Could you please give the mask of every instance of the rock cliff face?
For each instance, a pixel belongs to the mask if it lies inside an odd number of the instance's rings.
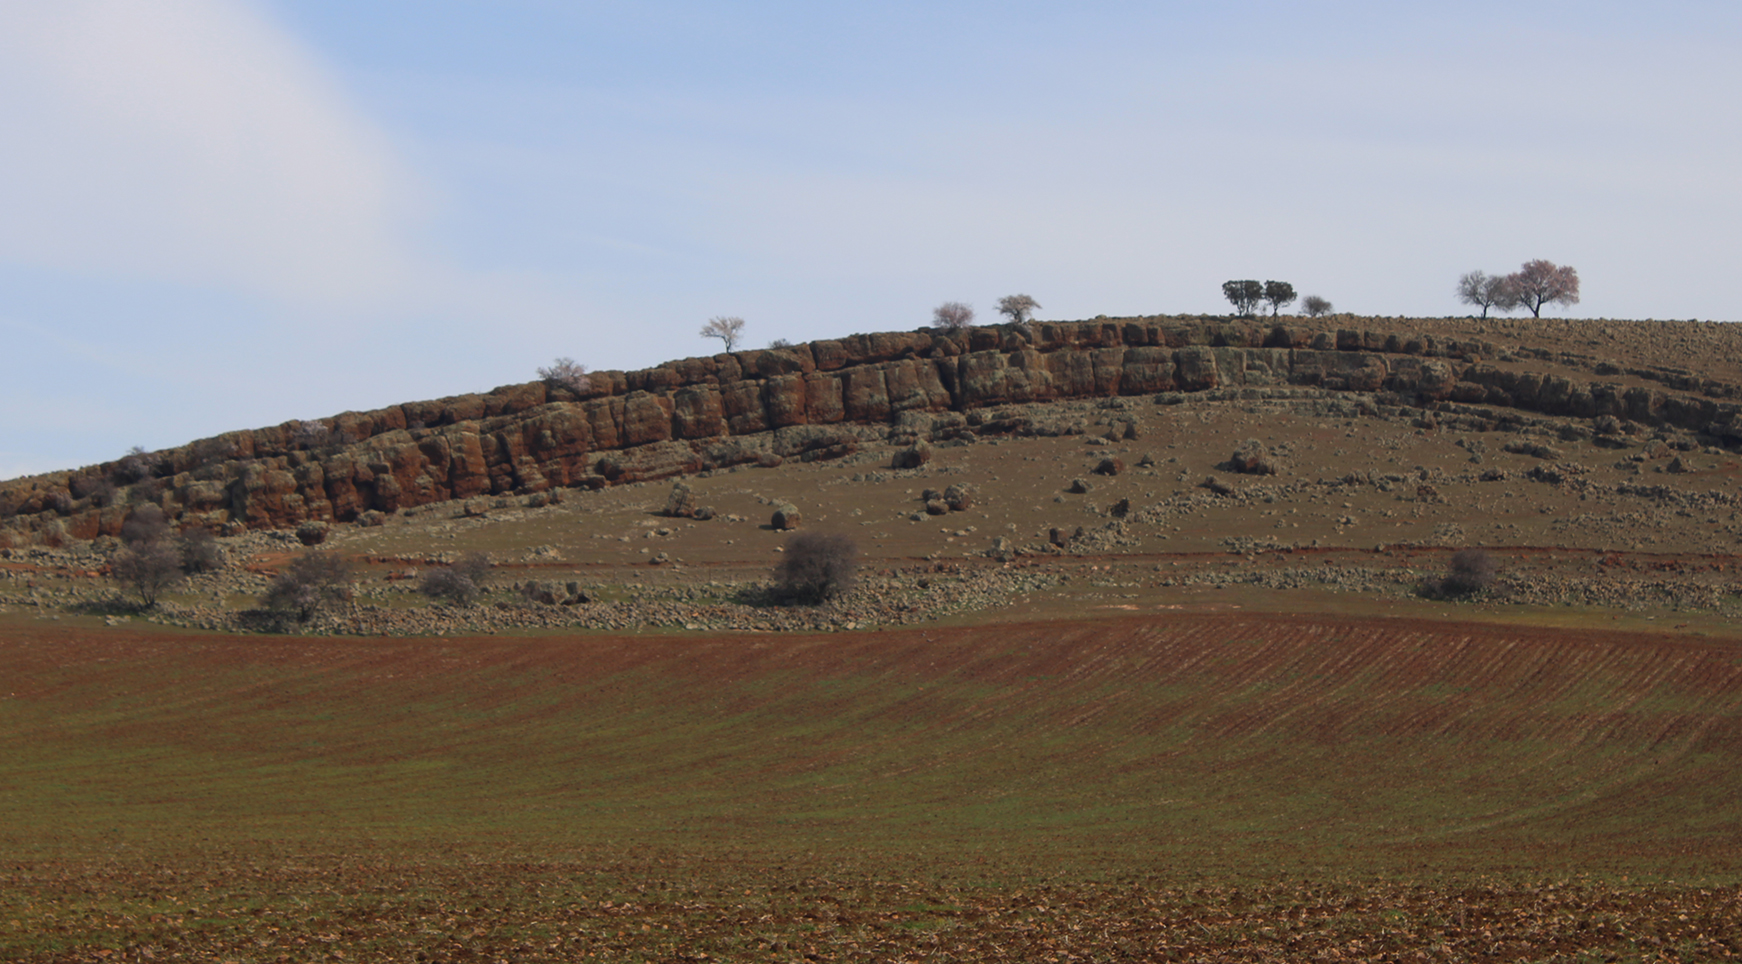
[[[180,524],[236,529],[289,526],[308,519],[344,522],[443,500],[655,479],[739,464],[832,458],[851,453],[866,437],[928,437],[942,413],[1059,399],[1288,385],[1391,395],[1408,404],[1480,403],[1590,419],[1609,417],[1700,432],[1732,445],[1742,440],[1742,410],[1732,386],[1701,385],[1698,395],[1536,374],[1490,365],[1494,345],[1394,332],[1314,329],[1196,318],[1034,324],[1027,332],[1008,327],[859,335],[774,350],[754,350],[676,361],[642,371],[596,373],[584,394],[540,382],[235,433],[120,462],[17,480],[0,487],[0,547],[117,534],[132,505],[151,500]]]

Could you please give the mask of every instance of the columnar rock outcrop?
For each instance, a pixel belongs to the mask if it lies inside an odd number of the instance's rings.
[[[913,415],[1060,399],[1201,391],[1231,387],[1301,385],[1338,391],[1391,393],[1414,404],[1481,403],[1587,418],[1609,416],[1700,431],[1732,443],[1742,442],[1742,405],[1713,397],[1730,391],[1690,395],[1517,371],[1492,365],[1493,345],[1408,334],[1347,329],[1335,332],[1209,319],[1162,318],[1107,321],[857,335],[783,348],[684,359],[641,371],[592,373],[585,393],[538,382],[325,419],[235,432],[156,454],[149,475],[113,490],[119,462],[22,479],[0,486],[0,546],[117,534],[129,511],[122,501],[152,501],[183,526],[282,527],[310,520],[342,522],[444,500],[656,479],[738,464],[839,457],[855,450],[872,428],[911,423]]]

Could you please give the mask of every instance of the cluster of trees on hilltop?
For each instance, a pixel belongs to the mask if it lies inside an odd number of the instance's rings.
[[[1468,272],[1459,279],[1457,292],[1461,302],[1482,308],[1482,317],[1486,318],[1490,309],[1506,312],[1525,307],[1537,318],[1543,306],[1552,303],[1571,305],[1579,302],[1580,279],[1572,266],[1558,266],[1546,260],[1536,259],[1525,263],[1518,272],[1500,276],[1491,276],[1479,270]]]

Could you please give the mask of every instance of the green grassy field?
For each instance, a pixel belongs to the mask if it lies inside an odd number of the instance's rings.
[[[1699,933],[1733,938],[1742,841],[1742,647],[1727,641],[1312,616],[1181,615],[1173,617],[842,634],[414,640],[242,638],[54,631],[0,638],[0,857],[6,865],[0,958],[95,961],[93,948],[244,950],[271,923],[317,950],[355,954],[419,952],[398,927],[428,908],[445,936],[454,907],[477,894],[489,948],[566,960],[581,943],[552,916],[574,903],[591,928],[626,900],[646,938],[583,945],[650,961],[694,945],[752,960],[803,954],[803,927],[829,906],[898,936],[962,926],[961,940],[991,941],[1044,885],[1082,904],[1051,923],[1097,920],[1154,951],[1163,905],[1192,918],[1201,952],[1262,938],[1279,917],[1329,905],[1326,886],[1365,902],[1325,918],[1315,948],[1400,927],[1390,947],[1418,946],[1431,896],[1487,886],[1495,919],[1555,896],[1585,910],[1681,901],[1718,921]],[[725,897],[770,917],[760,929],[719,924]],[[274,938],[235,959],[315,959]],[[1265,913],[1244,917],[1253,889],[1272,894]],[[296,904],[332,927],[285,923]],[[1634,938],[1612,935],[1580,946],[1618,949]]]

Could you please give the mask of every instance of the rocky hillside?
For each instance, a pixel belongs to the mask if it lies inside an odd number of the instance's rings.
[[[1619,447],[1644,428],[1670,428],[1731,449],[1742,442],[1742,380],[1733,369],[1739,346],[1730,326],[1697,323],[1360,319],[1343,316],[1329,329],[1304,319],[1254,320],[1166,317],[857,335],[774,350],[753,350],[675,361],[639,371],[594,373],[584,392],[539,382],[218,436],[177,448],[0,484],[0,547],[60,543],[117,534],[133,505],[154,502],[181,526],[206,526],[231,534],[314,521],[370,524],[398,511],[434,502],[575,487],[601,488],[739,465],[829,459],[853,453],[867,440],[911,443],[1044,430],[1032,417],[1005,417],[1000,406],[1061,400],[1303,385],[1489,424],[1508,408],[1584,421],[1590,439]]]

